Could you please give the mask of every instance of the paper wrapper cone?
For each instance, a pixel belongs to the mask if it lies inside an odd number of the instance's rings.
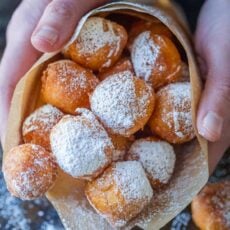
[[[142,228],[154,230],[162,227],[174,217],[190,203],[192,199],[204,185],[207,181],[208,177],[207,143],[198,134],[196,129],[196,139],[189,143],[180,146],[176,148],[177,160],[174,174],[168,186],[162,191],[156,195],[149,206],[138,216],[129,223],[125,228],[130,229],[136,225]],[[185,52],[187,57],[189,67],[192,99],[192,111],[194,127],[196,118],[197,107],[201,93],[201,82],[195,59],[188,36],[186,29],[186,24],[183,20],[182,14],[168,1],[158,1],[151,6],[128,2],[115,2],[93,10],[81,19],[70,42],[78,36],[79,32],[87,18],[94,15],[98,15],[102,17],[117,13],[130,15],[149,20],[158,19],[168,27],[179,41]],[[67,175],[60,170],[58,178],[54,186],[46,195],[56,209],[66,229],[79,230],[85,229],[89,230],[96,229],[105,230],[113,229],[106,221],[91,208],[84,194],[84,182],[73,178]],[[60,58],[60,54],[56,53],[42,55],[40,59],[19,82],[15,90],[11,107],[4,151],[6,152],[18,144],[22,143],[21,132],[22,121],[37,107],[43,103],[39,97],[40,88],[41,84],[40,79],[43,70],[48,63]]]

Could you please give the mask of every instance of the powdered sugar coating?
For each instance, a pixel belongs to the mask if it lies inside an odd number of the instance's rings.
[[[28,132],[35,131],[40,128],[41,127],[37,124],[39,123],[45,131],[49,131],[57,122],[64,114],[58,109],[51,105],[48,104],[41,107],[36,110],[31,114],[27,117],[23,124],[23,130],[22,128],[23,134],[24,135],[26,135]]]
[[[78,109],[77,111],[80,115],[76,116],[72,116],[68,115],[64,116],[60,122],[55,126],[51,132],[50,138],[52,151],[56,158],[59,165],[63,170],[69,174],[74,177],[78,177],[88,179],[97,175],[112,161],[112,155],[114,148],[112,143],[107,133],[100,123],[99,123],[91,112],[85,109]]]
[[[192,123],[191,102],[190,83],[186,82],[182,83],[179,83],[171,84],[167,86],[158,92],[159,95],[166,92],[168,96],[166,97],[169,99],[168,103],[172,105],[172,111],[170,112],[165,113],[163,117],[162,117],[164,122],[171,128],[173,128],[175,133],[178,137],[182,138],[187,135],[195,136],[194,135],[194,133]],[[183,125],[183,130],[182,127],[182,123]]]
[[[164,141],[157,141],[151,139],[151,138],[148,138],[144,139],[136,140],[132,145],[128,153],[128,159],[131,160],[138,160],[142,165],[148,175],[150,180],[159,180],[159,182],[165,184],[168,182],[172,175],[174,169],[176,158],[173,148],[170,144]]]
[[[91,108],[95,115],[98,116],[102,123],[114,133],[126,136],[128,131],[137,125],[138,129],[134,131],[136,131],[144,126],[148,119],[151,114],[153,107],[153,93],[152,88],[143,81],[144,87],[138,91],[136,84],[136,78],[139,82],[140,80],[133,76],[130,71],[125,71],[112,75],[99,84],[96,88],[91,97]],[[141,124],[142,121],[144,124]]]
[[[226,230],[228,228],[230,228],[230,185],[226,183],[226,185],[223,189],[219,189],[219,191],[212,197],[211,198],[211,202],[215,209],[221,216],[219,217],[221,222],[226,226]],[[215,216],[215,213],[212,213],[213,216]],[[213,212],[215,212],[214,210]]]
[[[111,48],[109,53],[107,57],[108,59],[107,63],[104,64],[104,67],[110,66],[110,61],[111,63],[110,57],[113,55],[117,55],[120,49],[121,35],[115,33],[112,23],[106,23],[106,31],[105,28],[105,19],[97,17],[91,17],[93,18],[89,18],[83,26],[78,38],[78,42],[76,44],[79,49],[79,52],[85,55],[89,54],[90,55],[94,54],[96,52],[107,45]]]
[[[153,193],[151,186],[143,169],[140,163],[136,161],[127,161],[123,162],[118,162],[114,163],[109,167],[105,171],[102,175],[95,180],[89,183],[88,184],[85,191],[88,199],[90,203],[95,209],[98,213],[107,219],[112,226],[117,227],[121,227],[125,225],[130,220],[136,216],[149,204],[152,197]]]
[[[26,118],[23,124],[22,128],[22,132],[23,138],[26,143],[32,143],[40,145],[44,147],[45,148],[49,149],[49,136],[50,132],[54,125],[56,125],[60,119],[61,119],[64,114],[58,109],[51,105],[48,104],[41,107],[36,110]]]
[[[44,149],[40,146],[32,144],[24,144],[14,148],[6,155],[3,167],[4,174],[8,189],[14,195],[24,200],[28,200],[37,198],[43,195],[52,185],[57,175],[57,167],[51,154]]]
[[[44,101],[55,106],[65,112],[69,114],[75,114],[74,111],[78,108],[82,107],[87,108],[89,107],[89,96],[95,88],[99,81],[94,74],[90,70],[86,69],[74,62],[69,60],[60,60],[49,64],[45,71],[43,72],[42,81],[41,93]]]
[[[203,226],[209,226],[210,229],[219,229],[228,230],[230,227],[230,180],[223,180],[216,183],[211,183],[206,185],[201,191],[194,199],[192,203],[192,212],[194,221],[201,230]]]
[[[151,80],[150,78],[152,74],[152,71],[159,56],[161,51],[160,52],[160,47],[151,40],[151,34],[150,30],[145,32],[141,33],[134,41],[131,52],[131,57],[136,75],[143,78],[147,82]],[[162,65],[162,71],[164,67]]]
[[[149,203],[153,195],[153,192],[149,182],[142,167],[140,163],[136,161],[127,161],[125,162],[120,162],[116,163],[114,170],[114,179],[117,185],[125,199],[130,201],[141,200],[147,200]]]
[[[180,82],[176,83],[173,83],[161,88],[156,94],[156,103],[154,112],[149,120],[149,124],[152,131],[158,135],[163,139],[171,143],[178,144],[184,143],[190,141],[195,137],[195,133],[193,128],[192,113],[192,101],[191,97],[190,88],[191,87],[189,82]]]

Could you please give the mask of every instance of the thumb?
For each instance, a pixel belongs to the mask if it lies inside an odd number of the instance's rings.
[[[223,130],[229,128],[230,112],[230,64],[229,62],[230,58],[229,54],[230,50],[226,52],[226,47],[221,48],[216,45],[209,45],[208,52],[204,53],[203,57],[206,61],[207,71],[208,69],[204,91],[201,99],[199,108],[198,113],[198,117],[197,124],[199,133],[208,140],[212,142],[215,142],[219,140],[223,134]]]

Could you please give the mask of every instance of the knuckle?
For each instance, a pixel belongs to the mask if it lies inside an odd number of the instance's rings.
[[[58,0],[51,2],[48,6],[48,11],[49,9],[50,13],[58,15],[62,17],[63,18],[68,18],[72,17],[74,10],[75,6],[73,1],[65,1]]]

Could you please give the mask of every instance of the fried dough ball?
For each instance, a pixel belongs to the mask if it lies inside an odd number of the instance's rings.
[[[37,198],[43,196],[51,187],[54,183],[57,176],[57,165],[51,153],[47,151],[42,147],[37,145],[31,144],[24,144],[13,148],[5,155],[3,163],[3,171],[7,186],[7,187],[11,194],[21,199],[25,200],[29,200]]]
[[[179,81],[182,77],[182,63],[179,52],[176,47],[171,40],[167,36],[155,34],[150,31],[146,31],[137,36],[133,43],[131,51],[131,58],[135,72],[136,76],[143,79],[147,82],[151,83],[154,88],[157,89],[161,87],[170,83]]]
[[[107,78],[98,85],[92,95],[90,100],[92,112],[98,117],[105,127],[109,129],[109,132],[120,135],[129,137],[144,126],[150,117],[152,113],[154,106],[155,96],[152,88],[144,81],[134,76],[129,71],[125,71],[113,75]]]
[[[128,37],[127,33],[124,27],[116,23],[106,19],[98,17],[92,17],[87,20],[83,26],[77,39],[68,47],[64,51],[64,55],[71,58],[71,59],[85,67],[89,68],[95,71],[100,71],[111,66],[118,60],[121,55],[123,50],[126,45]]]
[[[230,230],[230,180],[225,180],[223,181],[211,184],[207,184],[202,190],[194,199],[192,202],[192,214],[193,220],[198,227],[202,230]]]
[[[113,163],[103,174],[103,175],[88,184],[85,191],[88,199],[92,206],[110,222],[110,224],[116,227],[120,227],[124,226],[127,222],[139,214],[149,203],[153,195],[153,191],[144,171],[140,163],[136,161],[129,161],[125,162],[121,162]]]
[[[130,59],[128,58],[124,58],[122,59],[116,63],[117,64],[108,69],[98,75],[98,78],[102,81],[108,77],[115,74],[126,71],[129,71],[130,73],[130,74],[134,75],[134,72],[132,64]]]
[[[120,161],[124,160],[125,155],[131,145],[131,144],[133,141],[134,137],[127,138],[123,136],[115,134],[109,134],[110,137],[113,144],[115,148],[115,150],[113,154],[113,161]]]
[[[167,184],[172,176],[174,170],[176,158],[174,150],[172,146],[168,143],[154,137],[150,137],[148,138],[140,139],[135,141],[131,146],[128,152],[127,159],[130,160],[135,160],[140,162],[145,170],[150,181],[154,189],[158,189]]]
[[[74,114],[76,109],[82,107],[89,108],[89,96],[95,88],[99,81],[92,72],[69,60],[59,60],[61,61],[54,62],[48,65],[47,69],[44,72],[42,78],[42,84],[41,93],[45,102],[53,105],[67,113]]]
[[[31,143],[39,145],[45,148],[46,150],[50,151],[50,140],[49,138],[50,132],[54,125],[56,125],[59,121],[64,115],[60,110],[56,108],[51,105],[47,104],[39,108],[27,117],[23,123],[22,130],[23,139],[25,143]]]
[[[52,130],[50,136],[51,148],[53,153],[56,158],[57,162],[62,169],[67,173],[73,177],[81,179],[85,179],[90,180],[98,176],[112,161],[114,147],[109,136],[103,127],[89,110],[85,109],[77,109],[78,116],[65,115],[60,121]]]
[[[171,39],[173,38],[172,32],[162,23],[158,20],[150,21],[143,20],[139,20],[133,24],[129,32],[128,37],[128,46],[129,50],[131,49],[133,42],[137,36],[141,33],[145,31],[150,31],[154,34],[157,34],[166,36]]]
[[[190,87],[190,83],[186,82],[180,83],[173,83],[166,86],[160,89],[156,94],[156,102],[155,109],[149,121],[149,125],[153,133],[155,133],[163,139],[164,139],[171,143],[178,144],[190,141],[195,137],[195,133],[193,127],[192,121],[191,100]]]

